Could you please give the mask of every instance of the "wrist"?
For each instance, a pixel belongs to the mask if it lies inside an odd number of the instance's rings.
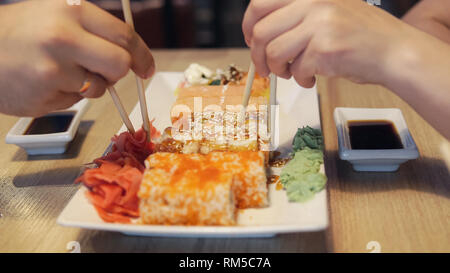
[[[441,83],[447,79],[449,72],[448,60],[450,60],[450,46],[436,38],[423,32],[417,31],[416,35],[411,35],[393,47],[384,63],[384,71],[383,79],[380,83],[399,95],[410,95],[418,90],[425,90],[429,88],[430,84],[436,84]]]
[[[383,72],[380,83],[401,97],[405,95],[411,95],[417,90],[425,88],[434,77],[437,68],[442,65],[442,60],[448,57],[445,53],[447,45],[443,43],[434,37],[412,27],[408,25],[404,24],[394,38],[390,42],[386,48],[386,54],[382,60],[383,66]]]
[[[400,88],[411,84],[416,78],[416,70],[424,65],[422,62],[425,58],[423,51],[413,40],[402,42],[395,46],[384,62],[384,67],[383,69],[384,73],[380,82],[384,86],[396,93],[406,88]]]

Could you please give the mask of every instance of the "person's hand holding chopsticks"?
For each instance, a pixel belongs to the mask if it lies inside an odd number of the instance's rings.
[[[81,5],[72,6],[61,0],[42,0],[40,1],[29,1],[0,7],[0,112],[21,116],[38,116],[51,111],[69,107],[84,97],[95,98],[104,94],[106,87],[113,84],[127,74],[130,68],[142,78],[149,78],[155,70],[153,57],[149,49],[136,32],[124,22],[86,1],[81,1]]]
[[[298,83],[305,87],[312,87],[315,81],[314,74],[329,76],[341,76],[348,77],[355,81],[369,83],[380,82],[385,72],[389,57],[395,55],[402,45],[403,37],[415,35],[416,30],[404,24],[393,16],[376,7],[372,6],[360,0],[348,0],[344,1],[334,0],[321,1],[315,0],[282,0],[278,1],[270,0],[252,0],[246,12],[243,23],[244,38],[251,49],[252,58],[258,74],[266,76],[271,72],[280,77],[287,78],[293,76]],[[391,46],[386,46],[388,42]]]
[[[370,5],[360,0],[252,0],[245,14],[242,26],[246,42],[251,49],[251,56],[258,74],[265,77],[271,72],[283,78],[293,77],[299,85],[309,88],[315,85],[315,74],[331,77],[343,77],[358,83],[373,83],[382,85],[390,89],[407,102],[446,137],[450,139],[450,123],[441,121],[450,119],[450,65],[450,45],[405,23],[379,8]],[[427,13],[435,11],[448,18],[449,14],[441,11],[447,11],[450,5],[448,0],[427,1],[427,5],[434,6]],[[440,34],[448,32],[442,31],[442,24]]]

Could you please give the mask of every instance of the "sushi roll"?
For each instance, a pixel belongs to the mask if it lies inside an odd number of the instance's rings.
[[[269,206],[266,170],[266,156],[264,152],[240,151],[242,152],[215,152],[208,154],[207,158],[211,163],[224,171],[224,172],[233,174],[233,191],[236,201],[236,205],[239,209],[254,208],[261,208]]]
[[[146,161],[147,168],[143,177],[138,195],[140,199],[139,207],[142,224],[169,225],[236,225],[236,203],[233,190],[233,173],[223,172],[219,165],[210,164],[204,155],[197,154],[154,153]]]
[[[151,155],[146,161],[146,167],[138,194],[140,215],[142,224],[177,225],[236,225],[236,209],[255,208],[267,207],[269,203],[268,197],[267,180],[265,169],[265,156],[263,152],[246,152],[211,152],[205,155],[201,154],[157,153]]]

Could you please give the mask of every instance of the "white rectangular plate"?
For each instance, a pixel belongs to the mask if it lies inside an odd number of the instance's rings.
[[[124,224],[106,223],[101,220],[94,208],[84,196],[85,188],[81,188],[70,201],[58,218],[58,225],[120,232],[130,235],[188,237],[269,237],[281,233],[316,231],[325,229],[328,224],[326,189],[320,192],[311,200],[305,203],[294,203],[288,202],[285,190],[276,190],[275,184],[269,184],[269,191],[270,207],[260,209],[247,209],[238,211],[238,225],[229,227],[217,226],[180,226]],[[292,80],[278,79],[277,94],[279,106],[280,130],[279,134],[280,144],[279,150],[284,154],[290,151],[292,139],[296,132],[297,128],[308,125],[315,128],[320,128],[320,117],[317,93],[315,88],[305,89],[299,86]],[[161,72],[156,74],[146,91],[150,115],[150,119],[155,118],[154,126],[160,130],[170,126],[170,109],[175,100],[174,90],[183,78],[183,72]],[[129,116],[135,128],[139,128],[142,122],[138,103]],[[127,129],[123,126],[118,133]],[[280,170],[274,169],[274,173]]]

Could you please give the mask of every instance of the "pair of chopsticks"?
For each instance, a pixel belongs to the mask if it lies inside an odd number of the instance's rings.
[[[143,123],[143,128],[146,133],[148,143],[150,140],[150,133],[148,112],[146,100],[145,96],[143,80],[135,74],[136,82],[138,90],[139,99],[141,112]],[[114,86],[109,86],[108,90],[121,117],[125,125],[130,133],[134,134],[135,131],[131,122],[119,98]],[[129,0],[121,0],[122,6],[123,11],[126,23],[134,30],[134,26],[132,14]]]
[[[269,112],[269,131],[271,135],[270,142],[271,140],[271,147],[274,147],[273,143],[275,136],[275,117],[274,117],[276,113],[274,111],[276,103],[277,83],[277,78],[275,74],[271,73],[269,76],[270,84],[270,95],[269,101],[270,105]],[[239,124],[243,124],[245,120],[245,115],[251,94],[252,87],[255,75],[255,67],[253,62],[251,62],[249,68],[247,80],[244,92],[244,95],[242,103],[241,111],[239,119]]]

